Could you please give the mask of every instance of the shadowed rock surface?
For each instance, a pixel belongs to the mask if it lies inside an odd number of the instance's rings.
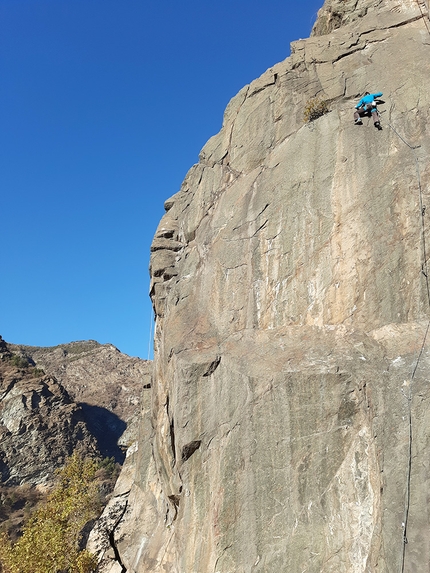
[[[111,531],[111,555],[100,551],[100,571],[144,573],[381,573],[426,571],[430,560],[429,470],[430,400],[429,308],[427,260],[423,239],[430,245],[428,216],[424,208],[429,199],[430,107],[430,34],[426,4],[410,0],[328,0],[321,10],[311,38],[293,43],[291,56],[242,89],[227,107],[221,132],[209,140],[178,193],[168,200],[151,249],[151,294],[156,314],[154,373],[151,403],[143,419],[131,490]],[[385,93],[381,133],[367,119],[361,127],[353,125],[352,110],[365,91]],[[330,112],[304,126],[303,111],[314,96],[328,101]]]

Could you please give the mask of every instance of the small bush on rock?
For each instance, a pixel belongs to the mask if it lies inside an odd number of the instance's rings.
[[[304,122],[308,123],[317,119],[330,111],[328,106],[328,102],[319,98],[313,98],[308,100],[305,107],[304,114]]]
[[[16,367],[19,368],[26,368],[30,365],[29,364],[28,360],[24,357],[20,355],[16,354],[14,354],[11,359],[12,364]]]
[[[36,377],[41,377],[45,375],[45,374],[44,370],[39,368],[35,367],[32,372],[33,376]]]

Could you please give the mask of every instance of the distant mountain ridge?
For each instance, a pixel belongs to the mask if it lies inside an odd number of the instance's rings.
[[[100,449],[108,456],[113,456],[119,461],[123,460],[125,450],[136,438],[142,388],[151,386],[151,361],[144,360],[124,354],[111,344],[101,344],[93,340],[88,341],[77,341],[52,347],[37,347],[9,344],[9,348],[14,352],[32,361],[35,365],[56,378],[64,387],[76,403],[80,404],[83,409],[85,421],[93,434],[97,437]]]
[[[8,344],[0,336],[0,526],[14,538],[18,536],[26,517],[35,503],[44,497],[54,483],[55,471],[62,468],[67,458],[75,451],[84,457],[113,458],[122,464],[126,448],[137,439],[137,420],[140,410],[140,399],[145,387],[150,387],[151,363],[122,354],[112,345],[102,345],[94,341],[82,341],[45,348]],[[106,500],[112,486],[112,477],[103,486],[102,498]],[[114,472],[115,464],[108,463]]]
[[[85,421],[83,409],[75,403],[64,387],[52,376],[35,367],[20,355],[12,352],[4,341],[0,337],[0,483],[15,486],[25,483],[33,485],[50,484],[53,478],[53,472],[64,464],[65,460],[76,448],[85,455],[100,456],[97,441],[89,430]]]
[[[122,464],[126,448],[136,439],[137,433],[136,421],[140,410],[140,398],[143,388],[151,383],[150,362],[127,356],[110,344],[103,345],[93,341],[82,341],[50,347],[34,347],[6,343],[0,336],[0,482],[11,485],[49,483],[56,468],[62,466],[64,459],[77,448],[85,454],[113,457]]]

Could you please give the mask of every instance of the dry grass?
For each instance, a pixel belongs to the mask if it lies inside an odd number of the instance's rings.
[[[308,100],[305,107],[304,114],[304,122],[308,123],[315,120],[329,112],[328,102],[319,98],[313,98]]]

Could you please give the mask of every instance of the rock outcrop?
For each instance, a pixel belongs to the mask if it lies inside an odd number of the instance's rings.
[[[140,410],[140,402],[142,390],[151,386],[151,362],[124,354],[111,344],[100,344],[95,341],[78,341],[51,347],[35,347],[19,345],[8,345],[13,351],[32,360],[36,366],[57,379],[83,410],[84,418],[90,430],[97,439],[100,450],[107,456],[113,456],[122,463],[124,456],[123,451],[137,439]]]
[[[30,365],[19,356],[11,353],[0,336],[0,483],[9,486],[15,486],[26,483],[32,485],[48,485],[52,483],[55,469],[64,466],[65,459],[77,449],[85,455],[100,455],[96,440],[86,425],[82,408],[75,403],[64,388],[54,377],[47,375]]]
[[[429,221],[425,208],[430,196],[430,37],[427,7],[419,0],[328,0],[321,10],[311,38],[293,43],[290,57],[241,90],[228,105],[220,133],[208,141],[177,194],[165,203],[166,211],[152,244],[151,294],[156,314],[155,354],[151,412],[143,420],[134,480],[123,519],[115,523],[113,558],[100,566],[103,571],[194,573],[352,573],[425,571],[430,561],[428,497],[429,493],[430,387],[428,254],[424,239],[430,246]],[[370,123],[355,127],[351,118],[354,105],[365,90],[384,92],[381,133]],[[328,102],[330,112],[309,124],[303,124],[303,109],[316,96]]]

